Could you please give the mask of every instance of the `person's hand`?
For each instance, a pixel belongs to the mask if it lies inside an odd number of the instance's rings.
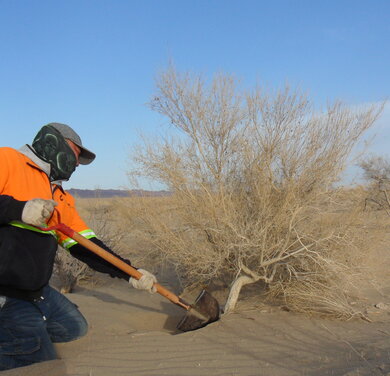
[[[149,291],[150,293],[154,293],[158,290],[154,287],[154,283],[157,283],[157,280],[155,276],[151,273],[143,269],[138,269],[138,270],[142,275],[142,277],[138,280],[134,278],[130,277],[129,282],[134,288]]]
[[[22,221],[25,223],[37,226],[41,226],[45,224],[46,220],[50,218],[54,209],[57,204],[54,200],[47,200],[38,198],[27,201],[23,209],[22,214]]]

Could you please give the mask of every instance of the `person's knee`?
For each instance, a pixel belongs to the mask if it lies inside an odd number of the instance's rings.
[[[74,319],[74,322],[69,331],[70,337],[69,341],[75,340],[80,338],[86,335],[88,331],[88,323],[87,321],[81,313],[80,312],[75,321]]]
[[[80,338],[84,336],[88,333],[88,329],[89,329],[88,323],[84,317],[82,316],[81,315],[80,319],[78,331],[78,338]]]
[[[85,336],[88,331],[88,323],[82,314],[79,310],[77,305],[69,300],[62,294],[49,286],[46,290],[46,299],[42,302],[45,304],[50,301],[50,307],[51,313],[47,322],[46,323],[46,327],[52,341],[57,343],[60,342],[69,342]]]
[[[87,334],[88,330],[88,324],[85,318],[80,314],[77,315],[73,314],[72,317],[65,321],[60,322],[56,321],[49,323],[48,327],[48,331],[50,335],[52,341],[57,343],[62,342],[68,342],[79,339]]]

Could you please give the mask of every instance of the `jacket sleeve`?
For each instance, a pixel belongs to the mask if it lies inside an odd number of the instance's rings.
[[[7,195],[0,195],[0,224],[6,224],[13,220],[21,220],[23,209],[27,201],[20,201],[15,199],[11,196]]]
[[[7,155],[5,148],[0,148],[0,161],[1,165],[0,176],[0,224],[6,224],[13,220],[21,220],[23,209],[27,201],[22,201],[16,200],[13,196],[3,194],[9,178],[10,164],[9,166]]]
[[[92,252],[81,245],[77,243],[69,248],[70,254],[79,260],[87,264],[91,268],[99,272],[108,274],[112,277],[115,277],[124,279],[129,280],[130,276],[124,272]],[[91,241],[104,249],[129,265],[131,265],[130,261],[121,257],[113,252],[108,246],[103,243],[100,239],[94,237],[89,239]]]

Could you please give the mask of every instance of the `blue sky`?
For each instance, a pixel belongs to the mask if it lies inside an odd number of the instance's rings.
[[[129,150],[139,142],[139,132],[158,133],[163,130],[164,122],[145,105],[153,95],[155,75],[172,59],[179,71],[192,71],[210,76],[216,72],[230,73],[242,80],[244,86],[251,87],[258,82],[277,88],[287,81],[304,89],[320,105],[338,98],[351,105],[380,102],[390,96],[390,0],[273,1],[153,0],[146,1],[112,0],[0,0],[0,112],[1,146],[19,147],[31,141],[41,126],[50,122],[64,122],[75,128],[81,136],[85,145],[97,154],[96,162],[88,166],[81,166],[66,184],[65,188],[131,188],[126,176]],[[390,132],[390,109],[388,105],[371,133],[378,135],[371,146],[371,152],[387,154]]]

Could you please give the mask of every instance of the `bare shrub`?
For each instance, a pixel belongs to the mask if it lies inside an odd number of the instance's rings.
[[[78,203],[80,207],[79,211],[88,224],[94,231],[98,237],[114,250],[120,252],[123,248],[122,240],[125,234],[120,224],[122,223],[115,214],[112,204],[108,199],[97,199],[79,199]],[[54,266],[54,273],[58,278],[60,285],[60,291],[63,293],[71,293],[75,287],[83,281],[94,282],[95,272],[84,263],[71,256],[68,251],[59,246],[56,256]]]
[[[100,198],[98,197],[94,199],[78,199],[77,202],[79,209],[79,211],[83,218],[97,236],[100,239],[112,249],[120,254],[126,251],[126,245],[124,241],[126,236],[126,229],[121,219],[118,215],[117,209],[116,198]]]
[[[172,205],[170,197],[159,197],[142,196],[138,197],[120,198],[113,204],[117,219],[118,227],[122,229],[122,241],[126,246],[126,253],[130,258],[134,265],[141,265],[150,269],[159,267],[158,262],[162,257],[156,257],[155,246],[147,247],[150,240],[154,238],[155,231],[149,226],[149,215],[153,215],[152,213],[157,212],[159,216],[164,216],[164,213],[172,212]],[[165,220],[161,217],[158,223]],[[168,217],[165,217],[166,222],[170,220]]]
[[[61,247],[59,247],[55,258],[54,268],[54,272],[57,277],[59,281],[60,286],[59,286],[61,293],[69,293],[73,292],[74,288],[83,280],[89,280],[93,277],[94,271],[92,270],[86,265],[70,255],[68,251]]]
[[[132,156],[139,168],[131,170],[129,175],[146,177],[165,184],[172,193],[169,206],[162,209],[145,203],[144,211],[140,211],[149,243],[156,256],[167,258],[175,264],[185,287],[206,284],[214,279],[225,280],[230,286],[230,293],[225,306],[225,312],[233,311],[242,286],[262,280],[275,297],[284,298],[293,309],[307,311],[324,311],[341,316],[350,314],[343,304],[335,302],[338,296],[331,287],[341,288],[342,271],[351,266],[342,258],[355,250],[352,224],[356,217],[355,209],[341,214],[342,201],[338,191],[333,186],[344,167],[351,150],[365,130],[371,126],[382,110],[382,106],[372,106],[355,111],[340,103],[330,104],[326,110],[317,111],[306,96],[287,87],[276,92],[264,91],[258,87],[249,92],[239,91],[234,79],[227,75],[217,75],[208,86],[201,76],[177,73],[171,66],[157,78],[157,94],[150,104],[151,108],[169,119],[170,123],[179,133],[161,140],[145,141]],[[322,294],[310,294],[310,299],[304,299],[308,287],[325,286]]]
[[[365,207],[374,208],[378,210],[385,210],[388,216],[390,216],[390,162],[389,158],[378,156],[371,156],[360,162],[359,166],[364,170],[364,177],[368,183],[368,196],[365,202],[366,203]]]

